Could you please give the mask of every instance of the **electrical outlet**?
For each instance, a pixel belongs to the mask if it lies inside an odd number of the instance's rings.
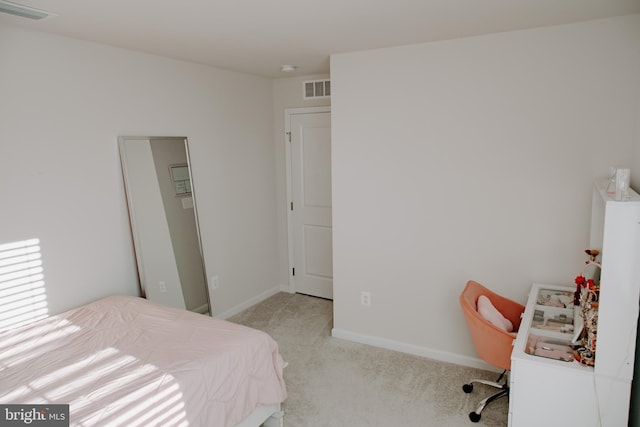
[[[218,289],[219,287],[219,281],[218,276],[212,276],[211,279],[211,288],[214,289]]]
[[[371,293],[369,292],[362,291],[360,295],[361,299],[361,305],[366,306],[370,306],[371,304]]]
[[[166,287],[166,283],[164,281],[160,281],[158,285],[159,287],[160,292],[164,292],[163,293],[167,291]]]

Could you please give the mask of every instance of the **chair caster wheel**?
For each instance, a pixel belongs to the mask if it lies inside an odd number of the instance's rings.
[[[465,393],[471,393],[473,389],[473,384],[464,384],[462,388]]]
[[[480,420],[481,416],[482,415],[475,412],[471,412],[469,415],[470,420],[473,422],[477,422]]]

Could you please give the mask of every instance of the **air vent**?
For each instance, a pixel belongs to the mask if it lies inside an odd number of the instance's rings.
[[[331,84],[330,80],[309,80],[303,82],[303,87],[304,99],[327,98],[331,97]]]

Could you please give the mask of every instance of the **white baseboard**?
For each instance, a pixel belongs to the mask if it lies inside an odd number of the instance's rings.
[[[208,304],[204,304],[202,305],[191,310],[191,311],[196,312],[200,314],[205,314],[209,312],[209,306]]]
[[[456,354],[439,350],[414,345],[388,339],[356,333],[344,330],[333,328],[332,333],[333,337],[368,345],[432,359],[464,366],[486,370],[497,372],[501,371],[485,362],[480,359]]]
[[[219,314],[215,314],[214,317],[221,319],[227,319],[247,309],[256,304],[261,302],[270,297],[282,291],[280,286],[275,286],[275,287],[262,293],[242,303],[235,306],[224,312]]]
[[[287,284],[281,284],[280,287],[280,291],[283,292],[291,293],[295,293],[291,286]]]

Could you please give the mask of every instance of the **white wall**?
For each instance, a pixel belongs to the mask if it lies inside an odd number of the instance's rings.
[[[331,104],[330,98],[304,99],[303,94],[303,81],[310,80],[328,79],[329,75],[310,75],[304,76],[275,79],[273,81],[274,142],[275,150],[276,178],[277,231],[278,239],[278,281],[283,289],[289,289],[289,275],[287,215],[287,209],[289,198],[287,194],[286,179],[286,157],[285,134],[285,110],[291,108],[327,106]]]
[[[474,353],[458,303],[458,295],[468,279],[476,279],[505,296],[524,302],[531,282],[570,284],[582,268],[588,241],[592,180],[606,176],[611,165],[628,164],[639,139],[640,87],[640,15],[605,20],[332,56],[332,106],[335,335],[464,363],[473,363]],[[360,306],[359,291],[371,291],[371,307]],[[632,178],[637,184],[640,170],[636,159]]]
[[[220,288],[213,296],[213,314],[227,311],[248,300],[271,290],[277,285],[277,269],[272,98],[271,80],[85,42],[0,25],[0,119],[0,192],[3,202],[0,212],[0,243],[33,238],[41,239],[46,291],[52,314],[111,293],[138,294],[138,285],[117,146],[117,135],[188,136],[208,274],[219,275]]]

